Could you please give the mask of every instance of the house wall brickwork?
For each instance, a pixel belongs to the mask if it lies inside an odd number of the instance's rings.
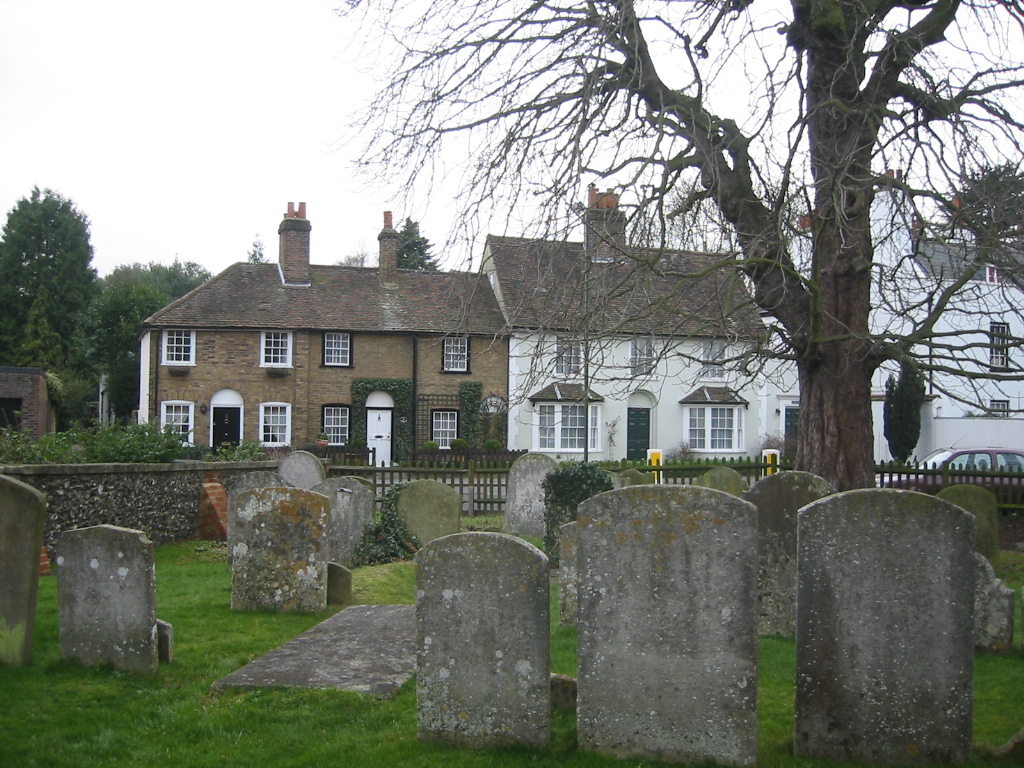
[[[0,400],[21,400],[20,415],[20,429],[37,440],[55,428],[55,417],[50,402],[44,370],[36,368],[0,367]]]

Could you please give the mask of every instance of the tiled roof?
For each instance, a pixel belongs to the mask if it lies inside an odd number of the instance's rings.
[[[485,334],[499,334],[505,326],[499,308],[485,276],[461,272],[426,272],[399,270],[396,288],[382,289],[376,268],[310,265],[310,286],[283,286],[277,264],[238,263],[146,319],[149,327],[322,329]]]
[[[916,244],[915,259],[927,275],[940,279],[955,280],[959,278],[967,267],[972,267],[977,256],[975,244],[960,240],[943,241],[937,240],[921,240]],[[997,267],[1004,277],[1010,277],[1019,282],[1024,271],[1024,251],[1018,246],[1007,246],[991,250],[985,263]],[[987,278],[987,270],[983,268],[978,271],[969,279],[984,282]]]
[[[571,332],[585,327],[590,332],[639,334],[752,337],[763,329],[751,298],[735,267],[735,258],[730,255],[636,248],[628,249],[620,261],[585,262],[583,243],[525,239],[490,235],[487,241],[487,252],[494,265],[508,323],[513,327]]]
[[[560,401],[583,402],[585,390],[582,384],[569,382],[553,382],[530,396],[529,400],[533,402],[542,401]],[[604,398],[592,390],[589,390],[589,401],[594,402],[603,402]]]
[[[726,387],[717,387],[701,386],[680,400],[680,404],[741,404],[745,405],[749,402],[734,391]]]

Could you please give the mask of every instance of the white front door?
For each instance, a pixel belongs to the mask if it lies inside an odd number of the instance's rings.
[[[391,466],[392,413],[392,409],[376,409],[366,408],[366,425],[367,447],[376,450],[375,461],[376,466]]]

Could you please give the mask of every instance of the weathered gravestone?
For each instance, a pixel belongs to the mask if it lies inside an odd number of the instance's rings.
[[[0,663],[12,665],[28,665],[31,661],[40,561],[47,508],[46,497],[37,490],[12,478],[0,475]]]
[[[716,466],[706,472],[694,481],[693,485],[718,490],[737,496],[742,496],[748,487],[747,481],[737,472],[733,468],[722,466]]]
[[[551,697],[549,675],[549,589],[547,557],[534,546],[506,534],[471,532],[435,539],[416,554],[416,574],[418,734],[422,740],[438,740],[474,747],[505,744],[544,746],[549,743]]]
[[[110,525],[101,525],[62,533],[57,542],[57,585],[60,655],[86,666],[111,666],[119,670],[135,672],[154,672],[159,662],[153,545],[144,532]]]
[[[1015,592],[1006,586],[1001,579],[996,578],[993,568],[989,561],[979,553],[975,552],[973,556],[975,564],[974,629],[975,650],[982,652],[1004,652],[1012,649],[1015,606]]]
[[[620,756],[683,762],[707,761],[744,766],[755,764],[757,741],[757,708],[756,509],[749,503],[719,491],[695,487],[637,486],[601,494],[580,504],[578,518],[578,738],[580,747]]]
[[[572,625],[576,623],[577,613],[577,595],[578,585],[577,562],[577,525],[575,521],[560,526],[558,530],[559,561],[558,574],[559,596],[559,623],[565,625]]]
[[[230,542],[232,565],[232,586],[231,609],[236,610],[273,610],[287,612],[315,612],[325,608],[327,597],[327,535],[331,501],[322,494],[297,488],[274,487],[240,494],[237,501],[238,510]]]
[[[811,473],[788,471],[770,475],[758,481],[743,497],[758,508],[758,573],[759,635],[777,634],[792,637],[795,631],[796,610],[797,558],[797,512],[804,505],[836,492],[827,481]]]
[[[277,473],[286,486],[307,490],[311,490],[323,483],[326,478],[324,466],[320,459],[308,451],[294,451],[281,458],[278,465]]]
[[[612,474],[616,474],[620,487],[627,487],[637,485],[656,484],[656,477],[650,472],[642,472],[635,468],[631,467]]]
[[[851,491],[830,496],[802,508],[798,520],[797,659],[794,751],[797,756],[849,761],[919,765],[966,760],[970,754],[972,730],[974,559],[974,518],[963,509],[930,495],[884,489]]]
[[[372,522],[374,517],[374,501],[373,494],[364,483],[353,477],[329,478],[310,490],[328,496],[331,501],[331,509],[327,535],[327,557],[330,561],[344,565],[350,564],[354,552],[362,539],[366,525]]]
[[[462,499],[459,492],[438,481],[430,480],[414,480],[402,489],[398,495],[397,508],[398,514],[405,522],[410,531],[417,537],[421,546],[437,538],[460,532]]]
[[[544,493],[542,484],[548,473],[557,469],[558,463],[551,457],[545,454],[527,453],[517,459],[513,464],[508,475],[503,530],[507,533],[523,536],[543,536],[545,532],[545,514]]]
[[[979,486],[964,484],[956,484],[942,489],[937,496],[962,508],[975,515],[975,550],[989,560],[993,567],[997,567],[1000,549],[998,502],[993,492]]]
[[[274,472],[267,470],[241,473],[230,477],[223,482],[228,498],[227,542],[232,541],[233,531],[238,510],[238,497],[247,491],[260,490],[271,487],[281,487],[282,479]]]
[[[348,568],[333,562],[329,562],[327,568],[327,603],[333,605],[349,605],[352,601],[352,573]]]

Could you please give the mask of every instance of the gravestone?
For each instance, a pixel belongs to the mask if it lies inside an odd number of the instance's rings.
[[[260,490],[271,487],[281,487],[282,481],[275,471],[264,470],[241,473],[229,477],[223,482],[228,498],[227,542],[231,542],[237,511],[238,496],[243,493],[254,490]]]
[[[551,457],[545,454],[527,453],[515,460],[508,475],[503,528],[504,532],[522,536],[543,537],[545,532],[545,511],[543,482],[548,474],[558,468],[558,463]]]
[[[558,573],[559,595],[559,623],[563,625],[575,625],[577,617],[577,594],[578,586],[577,563],[577,525],[574,521],[560,526],[558,530],[559,562]]]
[[[59,640],[61,656],[89,667],[109,665],[121,671],[156,672],[159,661],[153,544],[142,531],[107,525],[101,525],[64,532],[57,541],[57,583]]]
[[[759,634],[793,636],[795,631],[796,610],[797,558],[797,512],[804,505],[836,492],[827,481],[809,472],[785,471],[770,475],[760,480],[743,495],[744,499],[754,504],[758,511],[758,572]]]
[[[347,567],[329,561],[327,568],[327,603],[331,605],[349,605],[352,601],[352,573]]]
[[[837,493],[802,508],[798,519],[797,660],[794,752],[797,756],[847,761],[921,765],[965,760],[970,756],[972,728],[974,561],[974,518],[963,509],[933,496],[899,490],[875,489]]]
[[[310,452],[300,450],[291,452],[280,459],[278,466],[277,473],[284,485],[305,490],[311,490],[323,483],[326,478],[326,472],[323,464],[320,459]]]
[[[617,487],[627,487],[637,485],[655,484],[656,479],[652,473],[648,472],[642,472],[635,468],[631,467],[616,473],[619,484]]]
[[[950,502],[974,514],[976,531],[975,550],[989,560],[993,567],[998,566],[1000,543],[998,501],[992,492],[982,487],[966,484],[956,484],[945,488],[938,493],[938,497]]]
[[[331,509],[327,537],[327,556],[330,561],[345,565],[350,564],[353,555],[362,539],[365,528],[374,519],[374,501],[373,494],[364,483],[353,477],[329,478],[310,490],[328,496],[331,501]]]
[[[437,538],[459,532],[461,524],[462,497],[459,492],[438,481],[430,480],[414,480],[402,489],[398,495],[397,510],[409,529],[418,539],[421,546]]]
[[[30,664],[32,655],[32,646],[39,574],[47,506],[46,498],[41,492],[15,479],[0,475],[0,663],[16,666]]]
[[[550,738],[549,586],[547,557],[535,547],[508,534],[469,532],[435,539],[416,554],[416,582],[418,736],[421,740],[442,741],[473,747],[512,744],[546,747]]]
[[[1012,649],[1015,606],[1015,592],[1006,586],[1001,579],[996,578],[992,565],[982,554],[975,552],[973,556],[975,563],[974,630],[975,650],[981,652],[1004,652]]]
[[[578,515],[578,740],[581,748],[624,757],[683,762],[711,761],[747,767],[755,763],[757,743],[757,706],[756,511],[752,504],[720,491],[696,487],[648,485],[606,492],[581,503]]]
[[[748,487],[746,480],[737,472],[731,468],[723,466],[716,466],[706,472],[694,481],[694,485],[706,488],[718,490],[737,496],[742,496]]]
[[[322,494],[297,488],[274,487],[240,494],[237,501],[238,510],[230,544],[232,564],[232,585],[231,608],[235,610],[273,610],[285,612],[313,612],[325,609],[327,597],[327,535],[331,501]]]

